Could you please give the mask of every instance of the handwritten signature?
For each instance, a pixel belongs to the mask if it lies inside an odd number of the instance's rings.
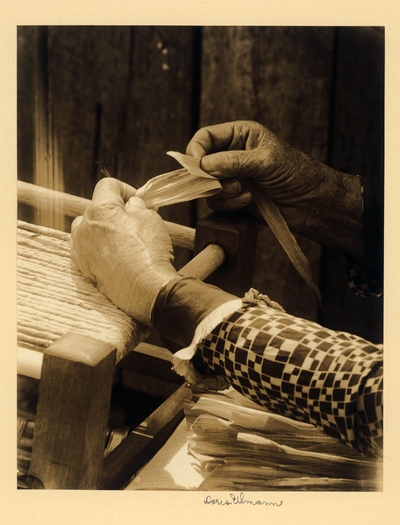
[[[275,502],[268,501],[262,500],[254,500],[246,498],[242,491],[238,496],[231,493],[229,496],[230,499],[220,499],[207,495],[204,501],[204,504],[209,505],[225,506],[236,505],[242,505],[244,504],[256,506],[270,506],[279,507],[283,505],[283,501]]]

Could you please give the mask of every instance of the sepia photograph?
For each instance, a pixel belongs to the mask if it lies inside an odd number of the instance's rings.
[[[380,26],[20,25],[16,28],[18,228],[17,247],[17,469],[15,483],[18,490],[203,491],[204,506],[238,505],[280,507],[280,492],[381,492],[383,488],[383,309],[385,28]]]

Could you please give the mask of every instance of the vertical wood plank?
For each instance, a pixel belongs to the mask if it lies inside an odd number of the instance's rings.
[[[334,96],[334,107],[332,127],[332,166],[336,169],[349,173],[383,178],[384,94],[384,35],[371,28],[356,27],[338,28],[336,86]],[[350,331],[375,342],[382,342],[383,332],[383,299],[368,300],[355,296],[349,289],[344,279],[344,260],[342,254],[332,249],[327,249],[324,258],[326,309],[325,324],[332,328]]]
[[[47,27],[40,27],[18,28],[18,35],[18,138],[19,178],[49,188],[59,191],[63,191],[63,177],[60,169],[59,158],[56,152],[57,144],[54,139],[48,76],[48,51],[47,47],[48,35]],[[41,223],[48,227],[63,229],[64,225],[63,217],[52,208],[52,204],[50,200],[48,206],[40,214]],[[27,220],[36,220],[40,213],[35,209],[31,210],[20,207],[20,211]]]
[[[203,31],[201,114],[201,126],[241,119],[255,120],[263,124],[295,147],[321,161],[326,162],[327,155],[333,40],[333,28],[271,27],[206,27]],[[259,229],[255,270],[253,285],[261,291],[268,294],[292,314],[316,320],[318,316],[318,306],[313,296],[296,272],[285,254],[268,228],[264,227]],[[321,249],[320,245],[296,235],[299,244],[310,261],[316,279],[318,281]],[[200,206],[199,215],[205,213],[206,209]]]
[[[35,27],[18,27],[17,30],[17,161],[18,179],[32,184],[33,180],[34,139],[33,135],[34,123],[34,94],[29,87],[33,85],[34,79],[34,69],[32,65],[33,47],[35,39]],[[33,222],[33,208],[23,205],[18,205],[18,215],[20,219],[29,222]]]
[[[251,286],[254,264],[257,234],[257,225],[254,219],[238,214],[232,214],[228,216],[212,213],[197,224],[195,242],[195,253],[199,253],[210,244],[215,244],[223,248],[225,255],[225,259],[221,266],[214,271],[205,281],[219,287],[228,292],[241,297]]]
[[[31,28],[21,28],[19,37],[21,53],[19,76],[22,80],[19,86],[19,107],[24,108],[19,117],[21,171],[25,174],[34,167],[35,155],[28,150],[35,141],[35,129],[41,129],[52,145],[52,163],[62,175],[64,191],[90,199],[96,182],[103,176],[96,162],[107,169],[112,175],[138,188],[154,175],[178,168],[177,163],[165,154],[170,149],[183,151],[193,132],[193,118],[197,88],[193,84],[197,68],[194,59],[195,28],[189,27],[136,26],[50,26],[41,28],[40,48],[31,46]],[[186,203],[169,208],[161,208],[160,213],[164,219],[194,227],[194,203]],[[38,100],[30,102],[30,107],[22,105],[32,88],[28,78],[37,78],[41,85],[41,93],[45,91],[47,119],[43,124],[37,119],[43,114],[38,109]],[[176,252],[176,268],[183,266],[191,255],[179,248]],[[38,61],[30,60],[35,49],[37,56],[46,66],[39,69]],[[48,161],[49,156],[40,151],[36,158],[43,163]],[[64,227],[69,230],[70,220]]]
[[[34,82],[33,51],[36,39],[36,27],[18,27],[17,30],[17,147],[18,169],[18,178],[23,181],[33,183],[34,138],[33,136],[34,122],[34,94],[31,88]]]
[[[115,172],[118,153],[118,133],[124,117],[124,107],[126,95],[126,85],[129,75],[129,32],[128,28],[110,27],[84,27],[68,26],[48,27],[48,70],[54,132],[58,142],[60,160],[65,179],[66,192],[85,197],[90,199],[95,184],[102,174],[96,165],[96,160],[107,168],[113,176],[118,176]]]
[[[132,62],[130,88],[126,110],[125,130],[123,134],[120,175],[126,182],[138,187],[155,175],[173,170],[180,167],[175,160],[165,154],[169,150],[184,150],[192,135],[193,81],[192,72],[195,66],[193,62],[193,49],[194,29],[190,27],[177,27],[150,26],[146,27],[134,27],[132,31],[131,58]],[[166,220],[194,227],[194,203],[183,203],[172,207],[160,208],[159,213]],[[183,250],[175,249],[175,263],[177,269],[182,266],[190,259],[190,254]]]
[[[46,489],[98,489],[104,455],[105,438],[109,413],[115,358],[115,351],[107,344],[81,335],[68,333],[50,346],[44,355],[40,385],[31,463],[29,474],[38,478]]]
[[[49,27],[49,69],[56,135],[60,138],[66,181],[71,193],[90,198],[93,185],[101,175],[95,165],[95,161],[106,167],[110,174],[136,186],[143,185],[151,176],[177,168],[176,162],[165,154],[168,149],[183,149],[191,135],[192,84],[188,72],[192,71],[193,30],[189,27]]]

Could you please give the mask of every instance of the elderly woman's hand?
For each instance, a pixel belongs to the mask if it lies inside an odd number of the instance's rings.
[[[235,121],[202,128],[194,135],[187,147],[187,153],[201,160],[201,169],[219,178],[224,190],[208,199],[209,206],[216,211],[226,212],[242,208],[250,204],[252,199],[251,191],[245,182],[250,179],[262,193],[273,199],[280,208],[291,228],[301,230],[306,220],[310,205],[314,199],[319,197],[325,184],[325,167],[289,145],[261,124],[251,121]],[[248,210],[254,212],[255,208]]]
[[[156,212],[146,209],[143,201],[135,196],[135,189],[115,179],[107,178],[101,180],[95,187],[92,202],[83,216],[75,218],[71,230],[71,256],[73,261],[87,278],[118,307],[146,326],[150,326],[152,308],[159,291],[172,279],[178,276],[172,265],[173,258],[171,241],[161,218]],[[128,208],[124,207],[128,200]]]
[[[235,121],[202,128],[198,130],[188,144],[186,152],[201,161],[201,169],[219,179],[223,187],[222,191],[207,199],[208,205],[216,211],[227,212],[246,207],[248,211],[259,217],[257,210],[252,201],[251,187],[256,186],[260,194],[270,198],[276,203],[291,230],[321,243],[338,248],[358,258],[363,258],[362,203],[360,182],[357,177],[339,172],[311,158],[288,144],[260,123],[249,121]]]

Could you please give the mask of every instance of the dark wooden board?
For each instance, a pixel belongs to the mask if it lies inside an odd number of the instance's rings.
[[[208,244],[214,244],[222,247],[225,253],[225,259],[221,266],[207,278],[205,282],[218,286],[227,292],[241,297],[250,289],[252,281],[257,233],[257,224],[255,220],[243,214],[232,214],[229,218],[224,214],[211,213],[197,224],[194,253],[200,253]]]
[[[191,390],[184,385],[182,385],[134,431],[130,433],[126,439],[122,441],[120,445],[105,458],[100,486],[101,489],[110,490],[117,490],[123,488],[136,473],[141,468],[159,451],[176,428],[179,423],[183,418],[183,408],[184,400],[191,397]]]
[[[138,187],[155,175],[178,168],[176,161],[166,155],[167,150],[184,150],[194,128],[193,120],[196,88],[193,86],[195,65],[193,58],[195,29],[190,27],[52,26],[38,28],[24,27],[19,30],[18,136],[19,140],[20,178],[90,199],[95,183],[103,176],[96,162],[107,169],[111,175]],[[186,203],[159,210],[165,220],[194,226],[194,203]],[[185,250],[176,250],[176,268],[183,266],[191,256]]]
[[[323,162],[327,160],[334,32],[333,28],[293,27],[206,27],[203,31],[201,110],[201,126],[241,119],[259,121],[295,147]],[[294,269],[269,229],[265,227],[259,229],[256,264],[253,285],[280,303],[290,313],[311,319],[318,319],[318,306],[313,296]],[[297,237],[302,248],[309,259],[317,281],[319,277],[320,246],[306,239]],[[205,213],[204,204],[198,214]]]
[[[335,81],[334,105],[332,119],[332,166],[345,172],[373,177],[382,177],[384,150],[383,146],[384,128],[384,35],[371,28],[349,28],[338,28],[337,41],[337,59]],[[344,281],[343,255],[334,250],[326,250],[322,267],[325,278],[326,315],[323,322],[329,327],[353,332],[374,342],[382,342],[383,332],[383,298],[368,300],[355,296]]]
[[[46,489],[98,489],[104,453],[105,438],[108,420],[115,360],[115,351],[108,344],[78,334],[68,333],[49,346],[44,356],[41,378],[30,469],[29,473],[42,481]]]
[[[26,182],[33,182],[34,134],[33,136],[34,122],[34,94],[31,87],[34,83],[34,67],[32,67],[32,47],[35,41],[37,33],[33,27],[19,27],[17,30],[17,146],[18,168],[18,178]]]

